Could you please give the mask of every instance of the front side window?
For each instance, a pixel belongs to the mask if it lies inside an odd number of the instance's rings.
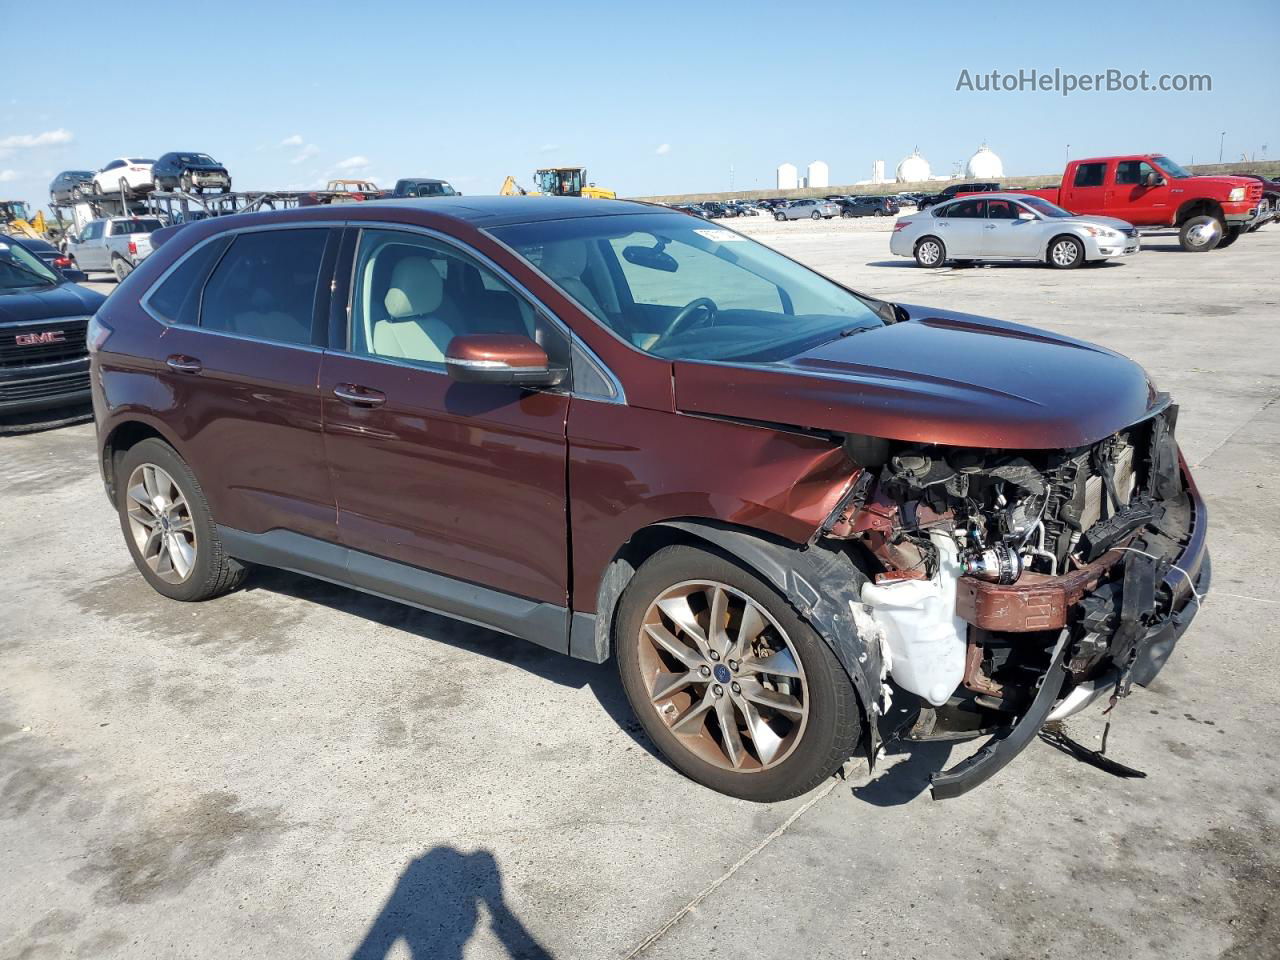
[[[995,220],[1016,220],[1020,211],[1019,207],[1011,201],[1004,199],[987,200],[986,219]]]
[[[1154,178],[1157,172],[1151,165],[1144,161],[1122,161],[1117,164],[1114,182],[1118,185],[1136,185],[1145,184],[1149,177]]]
[[[311,342],[317,284],[328,233],[328,229],[289,229],[250,232],[237,235],[213,272],[204,290],[199,324],[203,328],[285,343],[307,344]]]
[[[1106,163],[1087,163],[1077,166],[1074,182],[1074,186],[1083,188],[1092,187],[1099,187],[1103,185],[1106,167]]]
[[[478,334],[511,334],[525,336],[542,345],[553,365],[568,366],[568,342],[562,333],[537,314],[532,305],[489,269],[444,242],[397,230],[369,229],[362,232],[353,275],[349,348],[352,353],[442,368],[449,345],[455,336]]]
[[[767,361],[784,358],[824,341],[884,323],[860,297],[770,249],[738,234],[681,214],[636,214],[536,222],[493,228],[491,232],[546,276],[599,321],[632,346],[665,359]]]
[[[93,221],[87,225],[80,240],[85,241],[97,239],[102,236],[103,226],[103,221]]]

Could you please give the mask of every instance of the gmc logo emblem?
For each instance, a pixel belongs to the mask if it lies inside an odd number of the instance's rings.
[[[66,338],[65,333],[60,331],[46,331],[38,333],[21,334],[15,335],[15,346],[29,346],[65,342]]]

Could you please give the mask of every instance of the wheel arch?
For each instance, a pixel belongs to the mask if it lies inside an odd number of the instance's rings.
[[[848,552],[820,545],[800,546],[758,530],[704,518],[675,518],[654,523],[636,532],[619,548],[605,570],[598,587],[592,651],[574,650],[575,654],[602,663],[612,654],[612,638],[620,599],[642,563],[667,545],[684,544],[723,553],[769,583],[828,645],[853,683],[863,721],[868,762],[873,763],[880,739],[877,725],[884,663],[878,637],[864,635],[857,622],[862,610],[859,590],[867,575]]]
[[[129,418],[112,425],[104,436],[100,446],[100,467],[107,495],[114,506],[116,497],[116,472],[121,461],[128,451],[145,439],[152,438],[160,439],[172,448],[182,458],[181,447],[168,430],[151,421],[138,418]]]
[[[1219,203],[1215,200],[1208,198],[1195,198],[1184,203],[1178,210],[1174,220],[1174,226],[1180,226],[1194,216],[1206,215],[1214,217],[1225,224],[1225,216]]]

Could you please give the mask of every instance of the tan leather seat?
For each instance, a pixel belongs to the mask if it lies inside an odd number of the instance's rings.
[[[394,267],[383,304],[388,317],[374,323],[372,333],[373,352],[379,356],[442,363],[448,346],[454,335],[452,327],[437,316],[445,296],[442,278],[430,259],[422,256],[411,256],[403,259]]]
[[[543,273],[551,279],[567,293],[598,318],[606,320],[606,313],[594,294],[583,280],[583,274],[587,265],[587,249],[585,241],[569,240],[547,244],[544,248],[540,268]]]

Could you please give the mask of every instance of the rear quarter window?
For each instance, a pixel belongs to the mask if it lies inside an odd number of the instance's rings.
[[[229,237],[223,236],[204,243],[179,263],[147,296],[144,305],[152,315],[166,322],[193,326],[198,324],[201,295],[209,274],[224,252],[230,241]]]

